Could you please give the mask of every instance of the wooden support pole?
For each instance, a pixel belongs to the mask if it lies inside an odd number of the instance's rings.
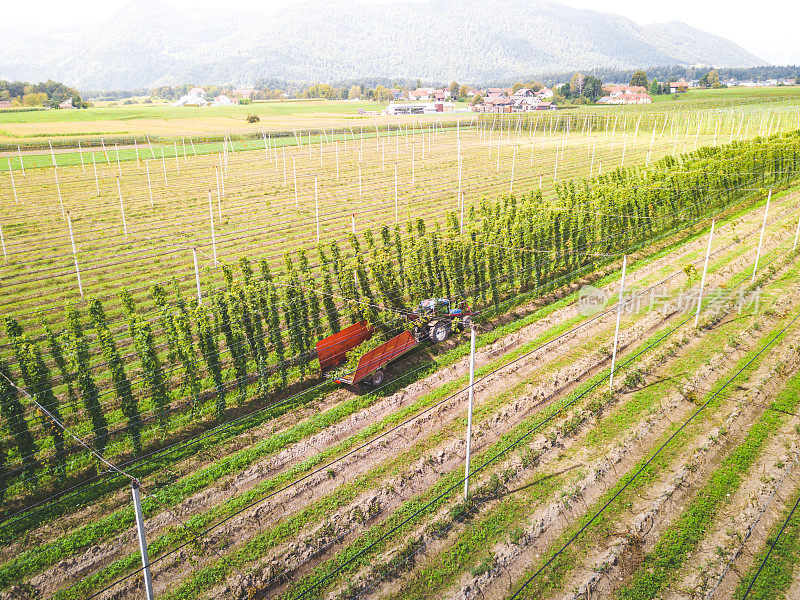
[[[96,163],[95,154],[96,153],[92,152],[92,160],[94,172],[94,176],[96,185],[96,192],[98,196],[100,195],[99,184]]]
[[[751,279],[751,283],[754,283],[757,271],[762,247],[765,229],[771,197],[772,189],[770,189],[768,195],[767,203],[766,203],[762,225],[759,238],[759,242],[757,250],[757,254]]]
[[[217,257],[217,251],[215,235],[215,230],[213,218],[213,211],[212,194],[210,189],[208,192],[208,199],[210,219],[211,237],[213,252],[214,265],[217,266],[218,262]]]
[[[62,216],[62,220],[66,219],[65,209],[60,188],[60,183],[59,181],[57,167],[54,167],[54,175],[61,212]]]
[[[120,179],[121,178],[117,177],[117,183],[119,200],[120,204],[123,227],[126,240],[128,239],[128,232],[127,227],[124,207],[122,195],[121,190],[121,186]]]
[[[625,278],[627,262],[627,256],[623,256],[623,264],[620,285],[618,304],[617,310],[615,330],[610,379],[610,388],[613,389],[613,383],[617,352],[618,348],[619,332],[621,316],[623,303]]]
[[[151,205],[151,209],[154,208],[154,201],[152,188],[151,177],[149,167],[149,160],[145,159],[144,164],[145,162],[146,170],[150,199]]]
[[[704,264],[698,296],[696,314],[694,324],[695,328],[698,325],[702,302],[704,288],[707,272],[714,232],[715,222],[713,219],[709,235],[709,239],[707,247],[707,251],[705,257]]]
[[[78,286],[80,295],[83,300],[84,294],[83,290],[82,283],[77,256],[76,246],[69,212],[67,212],[67,219],[72,248]]]
[[[9,159],[7,159],[8,163],[8,167],[12,185],[15,201],[16,204],[19,204],[18,197],[17,189],[16,188],[13,170]]]
[[[473,416],[474,384],[475,360],[475,352],[476,340],[474,323],[471,327],[470,356],[470,372],[468,398],[468,405],[467,409],[468,415],[466,446],[465,470],[464,481],[464,501],[468,501],[469,493],[470,463]]]

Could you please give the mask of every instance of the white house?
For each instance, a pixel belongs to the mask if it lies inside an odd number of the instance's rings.
[[[429,114],[445,112],[449,112],[453,108],[453,104],[450,102],[437,101],[428,103],[414,103],[410,102],[396,103],[393,102],[388,105],[385,112],[389,115],[414,115]]]
[[[224,94],[221,94],[215,98],[212,104],[214,106],[228,106],[236,104],[231,98]]]
[[[186,106],[204,106],[209,103],[205,100],[205,90],[200,87],[191,88],[188,93],[172,104],[173,107]]]

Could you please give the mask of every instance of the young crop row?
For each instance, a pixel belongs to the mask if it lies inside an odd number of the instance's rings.
[[[473,198],[478,194],[496,195],[498,188],[529,189],[544,172],[543,197],[550,201],[554,167],[561,180],[595,172],[602,166],[650,162],[650,158],[678,148],[678,136],[690,149],[699,142],[695,131],[684,130],[671,122],[653,135],[621,136],[619,132],[572,134],[569,140],[552,131],[541,133],[542,149],[531,141],[531,161],[511,151],[514,137],[520,145],[520,132],[490,132],[481,149],[474,146],[477,130],[461,133],[462,167],[457,169],[454,153],[447,152],[457,141],[440,137],[440,133],[417,133],[416,146],[428,147],[428,162],[421,162],[418,147],[416,185],[407,145],[399,171],[399,202],[390,171],[383,169],[379,149],[367,144],[368,160],[361,166],[359,144],[355,143],[359,164],[349,160],[341,181],[332,177],[334,148],[315,145],[326,159],[324,168],[307,153],[298,153],[299,180],[292,181],[293,155],[288,165],[288,181],[279,174],[281,158],[271,146],[265,162],[257,151],[231,158],[230,173],[225,159],[217,172],[222,180],[222,195],[210,216],[206,193],[215,186],[215,169],[207,159],[195,159],[186,166],[168,161],[170,186],[160,183],[155,191],[156,207],[150,205],[145,169],[108,168],[98,200],[87,196],[91,175],[80,177],[79,171],[36,174],[26,185],[23,203],[2,222],[9,259],[9,292],[2,307],[29,326],[40,317],[57,326],[54,310],[67,298],[78,298],[75,261],[79,261],[84,293],[89,297],[114,291],[113,281],[124,278],[134,283],[131,292],[143,309],[152,310],[150,298],[144,293],[149,284],[179,274],[184,292],[193,286],[190,246],[198,245],[202,289],[208,290],[224,284],[217,270],[202,267],[215,249],[220,257],[248,256],[267,243],[271,247],[270,266],[280,266],[282,249],[307,245],[314,233],[316,205],[319,209],[318,225],[322,240],[342,239],[352,220],[358,228],[395,221],[405,214],[440,220],[451,199],[457,205],[455,181],[463,173],[463,195]],[[58,220],[59,199],[71,213],[77,251],[74,255],[65,223]],[[118,303],[104,305],[111,323],[123,316]],[[119,219],[123,203],[130,239]],[[772,129],[773,118],[761,119],[763,132]],[[575,159],[584,149],[592,151],[581,161]],[[315,176],[321,174],[318,203]],[[208,239],[210,224],[216,231],[216,239]],[[292,191],[293,184],[300,202],[296,209]],[[489,143],[488,161],[483,149]],[[364,171],[364,194],[360,181]],[[509,172],[515,185],[508,185]]]
[[[128,562],[130,562],[129,560]],[[160,546],[159,545],[159,547],[160,547]]]
[[[92,301],[89,312],[93,336],[83,333],[84,315],[75,307],[68,309],[68,331],[49,334],[44,342],[28,338],[13,318],[6,317],[6,333],[13,349],[13,365],[4,364],[2,413],[7,429],[3,489],[13,480],[35,490],[40,483],[59,485],[67,476],[67,447],[62,433],[39,415],[40,427],[33,428],[35,408],[9,381],[16,381],[47,410],[60,419],[62,403],[71,406],[79,431],[90,434],[94,448],[103,454],[110,439],[108,414],[118,410],[116,434],[129,436],[132,453],[140,452],[143,426],[168,429],[172,404],[178,399],[193,413],[206,409],[222,417],[230,389],[242,398],[250,381],[257,379],[261,396],[287,385],[292,365],[301,380],[311,368],[315,341],[326,332],[338,332],[345,316],[352,322],[365,320],[391,327],[397,316],[427,297],[463,298],[479,309],[497,308],[504,297],[545,283],[590,261],[589,251],[609,254],[675,227],[681,219],[720,209],[738,198],[738,188],[773,185],[790,179],[797,168],[796,133],[776,139],[737,143],[723,147],[701,149],[680,161],[668,156],[649,170],[621,169],[599,177],[590,185],[561,184],[553,205],[542,205],[540,192],[493,202],[485,201],[470,211],[468,228],[462,236],[456,214],[449,215],[447,226],[428,231],[423,220],[379,232],[379,240],[366,230],[364,249],[357,237],[350,235],[350,251],[344,254],[336,242],[315,249],[320,261],[312,273],[306,250],[285,257],[285,274],[277,281],[264,260],[257,279],[248,260],[241,261],[242,280],[236,281],[227,265],[222,270],[228,288],[202,307],[174,296],[171,303],[164,289],[156,285],[150,292],[161,313],[155,323],[144,322],[127,295],[123,301],[129,320],[129,335],[123,341],[111,335],[100,301]],[[49,354],[61,377],[54,377],[42,354]],[[122,360],[119,345],[134,349],[130,360]],[[49,461],[54,480],[39,481]],[[103,380],[109,399],[101,402],[98,380]],[[205,380],[211,383],[209,393],[202,394]]]

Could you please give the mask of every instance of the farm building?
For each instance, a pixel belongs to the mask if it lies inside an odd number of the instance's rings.
[[[214,106],[229,106],[237,103],[234,101],[225,94],[221,94],[215,98],[212,104]]]
[[[608,96],[604,96],[598,100],[598,104],[612,105],[645,104],[652,102],[652,97],[647,93],[624,93]]]
[[[415,115],[448,112],[453,109],[453,105],[449,102],[436,101],[428,103],[413,103],[409,102],[399,103],[390,103],[386,109],[385,113],[389,115]]]
[[[472,107],[472,112],[491,113],[511,113],[514,105],[514,100],[504,96],[492,96],[484,98],[483,103],[474,105]]]
[[[682,79],[681,80],[669,83],[670,93],[674,94],[675,93],[681,93],[688,92],[689,88],[689,83]]]
[[[546,102],[534,96],[532,97],[512,97],[513,104],[512,109],[513,112],[525,112],[537,110],[555,110],[556,106],[550,102]]]
[[[490,98],[508,98],[511,94],[511,88],[488,88],[485,92],[485,97]]]
[[[206,106],[208,103],[204,97],[205,91],[200,88],[193,88],[189,94],[183,96],[171,105],[172,107],[191,106]],[[194,93],[197,89],[203,94]]]
[[[0,100],[0,109],[11,108],[12,104],[10,100]]]
[[[203,88],[199,87],[194,87],[188,91],[187,95],[194,96],[205,97],[206,92]]]
[[[648,93],[648,89],[642,86],[624,85],[603,85],[602,90],[604,95],[612,96],[616,96],[624,94],[644,94]]]
[[[521,88],[512,94],[512,98],[531,98],[536,97],[536,93],[528,88]]]
[[[417,88],[417,89],[409,91],[408,95],[410,100],[415,101],[427,101],[432,99],[436,91],[435,88]]]
[[[75,108],[72,103],[72,100],[73,99],[69,98],[59,104],[59,108],[62,109],[71,109]]]
[[[551,98],[555,95],[551,89],[544,87],[545,88],[541,88],[538,92],[535,92],[535,94],[538,98],[543,99]]]

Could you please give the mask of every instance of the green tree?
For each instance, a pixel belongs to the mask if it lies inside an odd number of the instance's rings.
[[[67,311],[67,332],[65,336],[67,341],[67,350],[70,364],[75,374],[77,387],[83,403],[90,418],[95,438],[94,445],[99,454],[103,455],[108,439],[108,424],[99,400],[100,394],[92,374],[90,355],[88,342],[84,334],[80,314],[77,308],[71,306]]]
[[[570,90],[570,94],[572,98],[577,98],[583,95],[583,88],[584,76],[580,73],[575,72],[572,77],[569,86]]]
[[[657,95],[661,94],[661,86],[657,79],[655,78],[654,78],[651,83],[649,92],[650,91],[651,96],[653,95]]]
[[[89,309],[90,317],[95,327],[96,336],[101,346],[104,358],[111,373],[111,377],[115,395],[120,403],[120,407],[127,420],[127,426],[132,439],[135,453],[141,452],[141,419],[138,402],[132,392],[132,386],[125,372],[124,364],[117,348],[113,335],[108,327],[105,313],[99,300],[95,299],[91,301]]]
[[[452,81],[449,88],[450,93],[453,98],[457,98],[459,96],[459,92],[461,87],[456,81]]]
[[[586,76],[583,81],[582,88],[582,95],[595,103],[603,94],[602,87],[602,81],[592,76]]]
[[[641,86],[646,88],[650,87],[649,86],[647,78],[645,71],[640,70],[633,73],[630,83],[631,86]]]
[[[25,410],[18,398],[18,391],[8,365],[0,357],[0,410],[8,430],[11,434],[16,445],[24,467],[26,479],[34,482],[35,472],[35,455],[37,448],[29,429],[25,414]]]

